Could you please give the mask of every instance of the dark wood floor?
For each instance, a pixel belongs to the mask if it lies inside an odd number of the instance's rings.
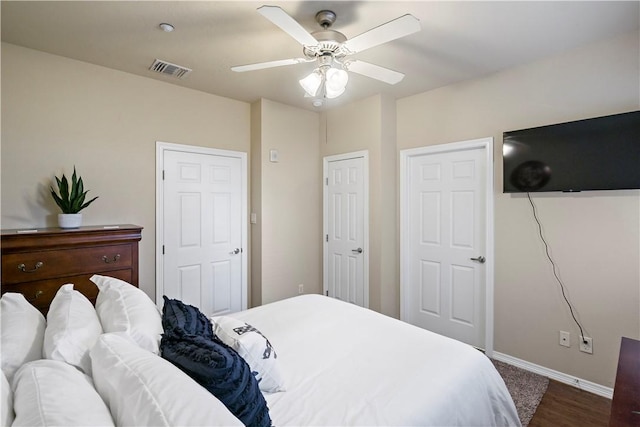
[[[548,388],[528,427],[607,427],[611,408],[611,400],[550,379]]]

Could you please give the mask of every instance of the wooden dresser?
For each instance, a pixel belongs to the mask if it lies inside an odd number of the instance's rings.
[[[613,397],[609,427],[640,426],[640,341],[633,339],[622,337]]]
[[[0,239],[1,259],[1,292],[20,292],[36,307],[45,314],[59,287],[67,283],[73,283],[75,289],[84,294],[94,303],[98,292],[97,287],[88,279],[94,274],[106,275],[122,279],[138,287],[138,243],[141,239],[142,226],[122,225],[81,227],[76,229],[44,228],[32,230],[2,230]]]

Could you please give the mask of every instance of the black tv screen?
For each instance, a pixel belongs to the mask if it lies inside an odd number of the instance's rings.
[[[545,126],[507,132],[503,132],[503,164],[504,168],[503,189],[504,193],[561,191],[566,192],[596,190],[640,189],[640,110],[626,113]]]

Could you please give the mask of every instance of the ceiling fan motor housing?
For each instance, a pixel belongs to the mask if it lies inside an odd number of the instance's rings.
[[[307,58],[312,59],[327,55],[330,55],[335,58],[341,58],[351,53],[342,45],[347,41],[347,37],[343,34],[330,28],[336,19],[336,15],[333,11],[327,10],[321,10],[316,14],[315,18],[318,23],[323,29],[310,34],[319,42],[314,46],[303,46],[303,53]]]
[[[342,33],[332,30],[325,30],[312,33],[313,37],[319,42],[316,46],[303,46],[303,52],[305,56],[311,59],[315,58],[324,54],[330,53],[335,57],[343,57],[349,53],[342,44],[348,40]]]
[[[333,11],[327,10],[321,10],[316,14],[315,18],[319,25],[326,29],[332,26],[335,21],[337,16]]]

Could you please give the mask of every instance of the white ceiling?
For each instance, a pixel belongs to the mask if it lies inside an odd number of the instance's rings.
[[[2,41],[3,41],[247,102],[264,98],[307,109],[314,109],[297,81],[314,69],[314,64],[301,64],[243,73],[231,72],[230,66],[303,56],[300,44],[255,11],[264,4],[280,6],[310,32],[320,29],[313,17],[321,9],[331,9],[338,15],[333,28],[350,38],[408,12],[420,20],[422,28],[420,32],[357,54],[356,58],[399,71],[406,75],[403,81],[393,86],[352,73],[345,94],[326,103],[324,109],[382,93],[400,98],[495,72],[638,29],[640,25],[640,1],[533,1],[469,2],[447,1],[276,1],[272,2],[232,1],[1,1]],[[194,69],[184,80],[153,73],[148,69],[156,58]],[[165,33],[158,26],[162,21],[175,25],[175,32]]]

